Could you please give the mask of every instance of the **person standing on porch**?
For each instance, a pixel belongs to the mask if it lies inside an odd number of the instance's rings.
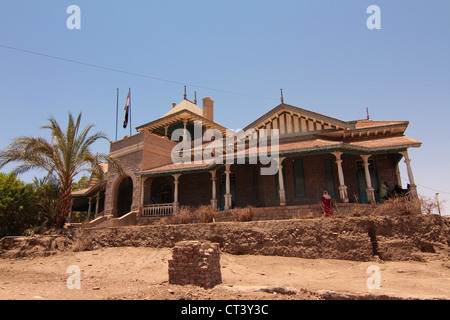
[[[380,187],[379,190],[379,196],[381,201],[387,200],[388,196],[389,189],[386,182],[383,182]]]
[[[332,216],[331,199],[332,199],[330,195],[328,193],[326,189],[323,193],[322,198],[322,206],[323,216],[326,217],[330,217]]]

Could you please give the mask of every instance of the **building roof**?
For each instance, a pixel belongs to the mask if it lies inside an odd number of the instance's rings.
[[[374,152],[384,150],[395,150],[404,149],[412,147],[421,147],[421,142],[407,136],[388,136],[382,138],[366,140],[356,141],[350,142],[345,144],[361,149],[360,150],[368,149],[366,150]]]
[[[341,151],[346,151],[349,153],[359,153],[363,154],[384,151],[403,150],[412,147],[421,147],[421,142],[406,136],[391,136],[379,137],[381,136],[370,139],[366,139],[358,141],[352,141],[330,140],[317,137],[313,137],[309,139],[301,140],[297,141],[293,140],[287,141],[280,141],[279,146],[279,152],[280,156],[299,155],[313,152],[328,151],[326,152]],[[245,155],[256,153],[257,149],[247,151]]]
[[[106,182],[104,180],[100,180],[96,175],[91,175],[90,181],[87,187],[83,189],[75,191],[74,191],[70,194],[74,197],[80,197],[89,196],[94,194],[98,191],[104,186]],[[101,163],[99,164],[105,175],[108,171],[108,164],[106,163]]]
[[[393,126],[408,126],[409,122],[407,121],[376,121],[365,119],[361,120],[358,120],[349,122],[349,123],[354,124],[354,129],[363,129],[380,127]]]
[[[279,146],[279,157],[302,155],[306,155],[311,153],[324,152],[345,151],[352,154],[373,154],[382,151],[400,151],[412,147],[420,147],[421,142],[406,136],[387,136],[383,137],[376,137],[359,141],[348,142],[333,140],[329,140],[318,137],[314,137],[298,141],[294,140],[286,141],[280,141]],[[223,163],[208,163],[203,161],[199,164],[192,161],[190,163],[170,164],[140,172],[141,175],[148,176],[155,176],[199,172],[213,170],[221,167],[225,164],[226,154],[225,148],[223,148],[223,155],[222,157]],[[233,155],[237,158],[246,158],[252,155],[258,155],[259,147],[247,148],[241,152],[235,150]],[[270,154],[269,158],[274,156],[269,147],[266,153]]]
[[[203,117],[203,113],[202,109],[195,104],[189,100],[185,99],[179,103],[168,112],[158,119],[160,119],[176,113],[183,110],[189,111],[193,113]]]
[[[340,151],[355,154],[373,154],[381,152],[397,152],[412,147],[420,147],[422,143],[403,134],[410,122],[406,121],[375,121],[367,119],[345,121],[287,104],[281,103],[245,127],[243,131],[254,129],[258,130],[264,128],[270,123],[276,124],[278,119],[282,125],[286,120],[286,128],[289,118],[290,132],[285,131],[279,138],[279,157],[296,156],[317,153]],[[146,129],[164,135],[164,129],[166,136],[169,127],[182,121],[202,121],[205,127],[219,129],[223,134],[227,129],[203,117],[203,111],[194,103],[185,99],[161,117],[137,128],[139,130]],[[170,164],[140,172],[141,175],[150,176],[197,172],[216,169],[223,164],[209,163],[192,163],[176,164]],[[257,154],[259,148],[240,150],[235,145],[235,159]],[[300,123],[306,121],[318,125],[311,130],[308,128],[304,131],[299,129]],[[203,152],[204,148],[209,145],[209,141],[202,141],[199,150],[194,148],[193,153]],[[226,151],[224,144],[223,153],[223,159],[225,159]],[[294,133],[294,115],[297,126]],[[223,137],[225,143],[225,133]]]
[[[163,136],[166,128],[181,122],[185,120],[189,122],[201,121],[205,127],[209,128],[218,129],[224,136],[226,133],[226,128],[220,125],[214,121],[209,120],[203,117],[203,113],[202,109],[192,102],[187,99],[185,99],[174,107],[171,110],[161,117],[155,120],[139,126],[135,128],[139,131],[146,129],[150,130]]]
[[[203,161],[199,164],[192,161],[190,163],[186,163],[176,164],[174,163],[170,164],[144,171],[140,172],[141,175],[148,176],[152,176],[165,175],[181,173],[191,173],[209,170],[213,169],[214,167],[221,166],[214,163],[206,163]]]

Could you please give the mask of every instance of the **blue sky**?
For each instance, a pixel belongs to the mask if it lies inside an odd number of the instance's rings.
[[[198,100],[209,95],[215,102],[215,119],[224,126],[235,129],[244,127],[279,103],[279,89],[283,88],[286,103],[345,120],[365,119],[367,105],[372,120],[409,120],[410,124],[406,134],[422,142],[422,148],[409,150],[418,192],[432,197],[439,189],[441,199],[447,199],[450,208],[449,132],[450,70],[450,0],[380,1],[349,0],[269,1],[264,0],[118,1],[37,1],[1,0],[0,5],[0,45],[8,46],[148,76],[142,77],[67,62],[0,47],[0,101],[3,115],[0,119],[0,148],[6,147],[12,137],[23,135],[47,135],[41,127],[52,114],[64,125],[69,111],[75,114],[82,111],[84,125],[92,122],[113,141],[115,136],[116,88],[120,89],[119,104],[119,124],[123,119],[123,109],[128,88],[132,91],[132,127],[151,121],[164,114],[183,98],[183,84],[188,84],[188,98],[192,99],[196,89]],[[374,4],[381,8],[381,30],[370,30],[366,27],[367,7]],[[77,4],[81,10],[81,30],[68,30],[66,8]],[[109,142],[97,143],[95,151],[108,153]],[[119,139],[130,132],[119,125]],[[30,173],[21,177],[29,180],[40,173]],[[405,164],[401,162],[402,177],[407,178]]]

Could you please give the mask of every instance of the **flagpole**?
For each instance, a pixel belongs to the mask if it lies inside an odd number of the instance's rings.
[[[130,129],[130,136],[132,135],[131,130],[132,132],[131,127],[132,129],[131,114],[131,92],[129,87],[129,113]]]
[[[116,106],[116,126],[115,130],[116,128],[115,135],[115,141],[117,141],[117,134],[118,118],[118,104],[119,92],[119,88],[117,88]]]

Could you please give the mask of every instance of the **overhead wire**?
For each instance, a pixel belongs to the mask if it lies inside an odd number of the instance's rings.
[[[185,85],[192,88],[197,88],[230,94],[250,97],[269,100],[277,100],[276,98],[260,96],[256,95],[214,88],[198,85],[180,82],[180,81],[171,80],[139,73],[99,65],[57,56],[35,51],[23,49],[2,44],[0,44],[0,47],[12,50],[35,55],[58,60],[81,65],[105,70],[144,78],[150,79],[152,80],[170,83],[182,85]]]
[[[446,194],[450,194],[450,192],[443,191],[435,189],[425,186],[421,185],[416,183],[416,186],[427,189],[440,193]],[[407,179],[402,176],[400,177],[405,181],[409,183],[409,179]]]

